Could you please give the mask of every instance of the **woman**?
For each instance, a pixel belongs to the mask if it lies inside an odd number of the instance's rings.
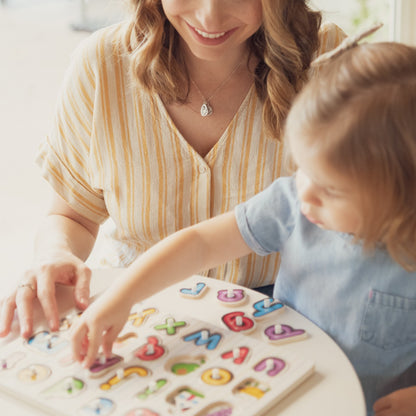
[[[308,9],[305,1],[275,0],[131,0],[133,20],[96,32],[78,48],[66,77],[57,109],[54,126],[38,157],[42,172],[53,188],[53,200],[47,216],[38,233],[34,263],[14,292],[3,301],[0,322],[0,336],[9,333],[14,312],[17,308],[22,336],[29,337],[33,328],[32,301],[38,297],[51,329],[56,330],[59,324],[55,293],[55,283],[74,285],[74,303],[83,310],[88,304],[90,271],[84,263],[93,248],[100,225],[109,218],[114,257],[106,255],[107,264],[126,267],[141,253],[161,239],[177,230],[228,210],[260,191],[283,173],[281,165],[283,150],[280,139],[281,129],[292,100],[308,77],[310,63],[314,56],[337,45],[344,35],[334,26],[320,27],[321,15]],[[263,257],[252,255],[206,272],[206,275],[252,287],[272,285],[278,266],[278,255]]]

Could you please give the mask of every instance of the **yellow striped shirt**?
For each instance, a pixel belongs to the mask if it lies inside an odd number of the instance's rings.
[[[111,254],[105,256],[106,264],[118,267],[127,266],[141,253],[166,236],[180,229],[232,209],[239,203],[253,196],[282,174],[282,156],[283,148],[277,140],[266,137],[262,128],[262,104],[252,86],[238,111],[219,140],[205,157],[201,157],[186,141],[173,123],[160,98],[138,90],[134,87],[129,74],[129,56],[118,44],[127,24],[123,23],[98,31],[83,42],[74,54],[62,88],[51,133],[41,146],[37,160],[43,175],[59,195],[63,197],[72,208],[90,220],[101,223],[106,220],[113,244]],[[278,254],[262,257],[250,255],[205,272],[206,275],[251,287],[256,287],[273,283],[279,264]],[[321,47],[319,53],[333,48],[342,40],[343,32],[333,24],[321,29]]]

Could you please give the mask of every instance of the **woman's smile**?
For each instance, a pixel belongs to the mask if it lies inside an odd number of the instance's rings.
[[[212,31],[206,31],[193,26],[188,23],[186,25],[190,28],[194,38],[199,42],[204,45],[214,45],[212,46],[218,45],[226,41],[239,27],[232,28],[231,30],[214,32]]]

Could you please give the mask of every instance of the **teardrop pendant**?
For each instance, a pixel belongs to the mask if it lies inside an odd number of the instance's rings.
[[[211,115],[213,111],[212,108],[208,102],[204,102],[201,107],[200,112],[201,116],[204,117]]]

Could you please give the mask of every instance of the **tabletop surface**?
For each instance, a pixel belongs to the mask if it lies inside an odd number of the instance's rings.
[[[265,296],[259,292],[224,282],[199,276],[192,276],[184,281],[167,288],[143,302],[142,308],[156,308],[160,317],[168,316],[191,323],[190,328],[196,328],[191,321],[196,321],[200,326],[202,321],[216,326],[230,343],[247,339],[247,345],[264,344],[268,352],[273,351],[275,357],[288,357],[291,364],[299,362],[306,367],[310,366],[314,370],[305,372],[305,376],[299,379],[288,392],[278,386],[276,392],[282,393],[282,398],[266,411],[252,414],[292,416],[306,415],[311,416],[352,416],[365,416],[365,406],[362,391],[357,377],[349,361],[339,347],[318,327],[298,313],[287,307],[266,316],[260,316],[262,311],[252,305],[264,302]],[[0,406],[8,415],[27,416],[29,407],[31,415],[46,414],[27,403],[17,400],[1,390],[1,371],[0,373]],[[266,329],[273,330],[275,324],[304,331],[307,336],[296,341],[274,344],[265,335]],[[94,270],[92,282],[92,295],[96,294],[105,289],[120,272],[118,269]],[[232,290],[243,291],[245,296],[244,303],[229,305],[218,299],[221,291],[225,297],[233,295]],[[59,288],[60,304],[61,310],[65,312],[72,307],[70,292],[67,288]],[[246,336],[243,331],[234,337],[234,332],[240,331],[236,319],[239,314],[245,322],[253,321],[255,325]],[[15,333],[0,343],[0,356],[3,349],[17,338]],[[37,330],[45,329],[40,311],[36,310],[35,318],[39,324]],[[191,292],[196,290],[198,284],[206,286],[200,296],[194,296]],[[164,341],[168,351],[173,349],[168,340]],[[127,414],[117,410],[110,414],[118,415]],[[215,387],[219,392],[226,391],[224,387]],[[114,393],[116,397],[121,394],[121,389]],[[205,414],[223,414],[212,411]],[[242,414],[233,412],[231,416]],[[183,414],[196,414],[191,411]],[[285,375],[289,378],[289,370]],[[185,296],[177,297],[178,293]],[[236,385],[238,376],[234,379]],[[250,357],[252,361],[256,358]],[[293,370],[293,366],[288,369]]]

